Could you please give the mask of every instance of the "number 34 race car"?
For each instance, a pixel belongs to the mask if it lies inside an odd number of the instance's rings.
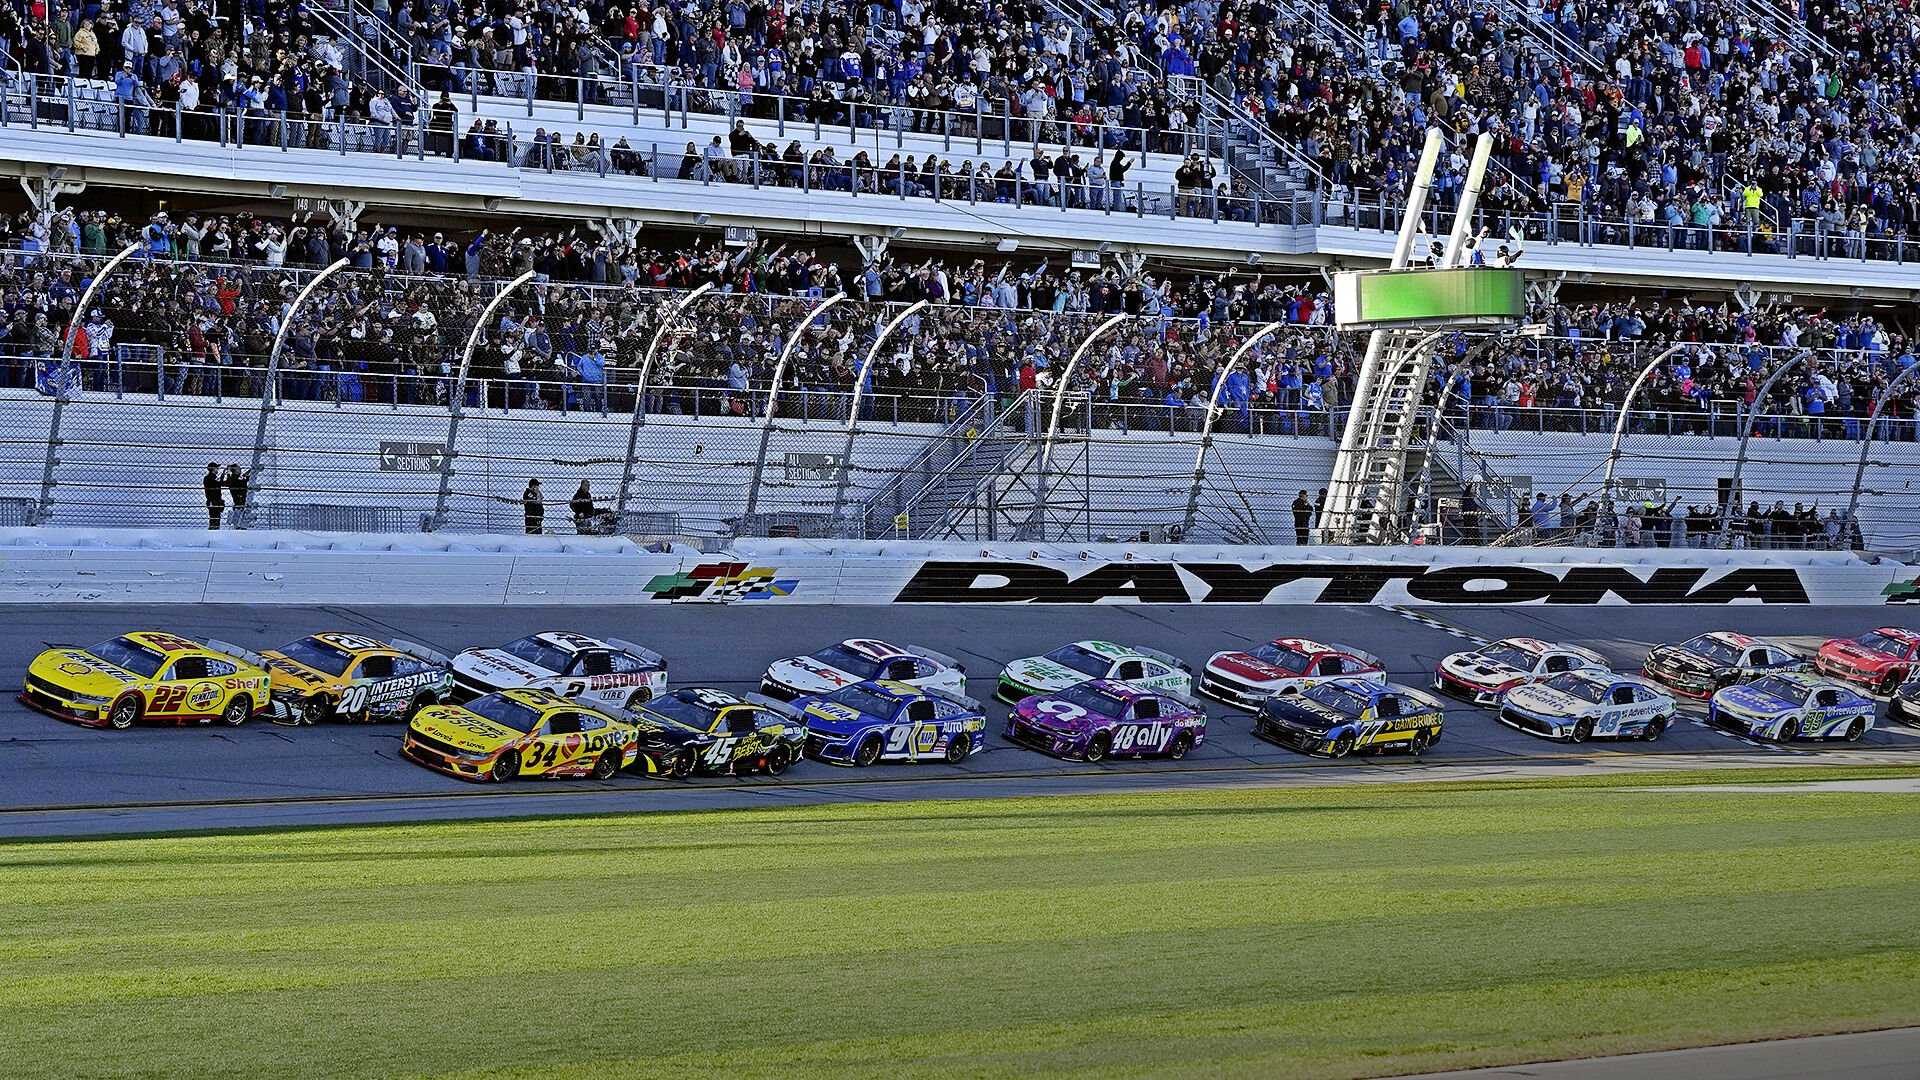
[[[164,632],[142,631],[125,634],[90,647],[56,646],[38,655],[28,668],[20,700],[37,710],[87,726],[124,730],[143,720],[165,724],[208,723],[217,720],[230,725],[240,725],[269,703],[269,681],[264,659],[249,651],[220,641],[201,642]]]
[[[263,654],[271,679],[273,719],[282,724],[312,724],[324,719],[351,721],[409,720],[421,708],[445,700],[452,685],[451,660],[445,655],[413,643],[398,641],[391,644],[355,634],[330,632],[310,635]]]
[[[502,782],[522,777],[588,777],[606,781],[637,758],[637,731],[633,726],[545,691],[520,689],[482,697],[462,706],[441,705],[424,708],[411,721],[401,747],[403,755],[423,766],[466,780]]]
[[[1169,692],[1158,692],[1113,680],[1093,680],[1051,694],[1028,696],[1017,703],[1010,714],[1005,734],[1009,740],[1056,756],[1098,762],[1111,756],[1132,757],[1161,756],[1180,760],[1205,740],[1207,716],[1199,704],[1190,698]]]

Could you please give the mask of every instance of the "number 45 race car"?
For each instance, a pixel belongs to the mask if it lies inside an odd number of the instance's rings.
[[[129,633],[89,647],[55,646],[39,654],[29,666],[19,700],[37,710],[87,726],[124,730],[143,720],[172,724],[221,722],[239,726],[269,703],[269,682],[264,659],[245,649],[219,641],[201,642],[163,632],[143,631]]]
[[[307,636],[263,654],[271,679],[273,720],[286,725],[313,724],[326,718],[353,721],[409,720],[421,708],[444,701],[452,685],[451,660],[439,652],[403,640],[389,643],[354,634],[330,632]]]

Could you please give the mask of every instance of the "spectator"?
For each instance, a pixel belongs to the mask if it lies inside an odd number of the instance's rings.
[[[544,496],[538,478],[531,478],[523,492],[522,500],[524,515],[524,530],[527,535],[538,535],[544,531]]]
[[[211,532],[219,530],[226,503],[222,477],[218,463],[209,463],[203,483],[208,519],[208,527]]]

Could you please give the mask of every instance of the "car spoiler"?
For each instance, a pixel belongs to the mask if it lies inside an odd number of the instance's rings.
[[[396,639],[390,643],[394,650],[437,667],[450,668],[453,660],[444,653],[414,642]]]
[[[1132,652],[1161,661],[1190,674],[1192,670],[1191,665],[1184,660],[1162,651],[1146,647],[1134,646]]]
[[[1203,718],[1208,718],[1205,704],[1195,696],[1168,691],[1155,691],[1163,696],[1169,697],[1183,704],[1192,709]]]
[[[964,672],[964,667],[954,658],[921,645],[913,644],[903,646],[904,651],[913,655],[932,660],[945,666]]]
[[[1332,647],[1348,653],[1367,662],[1375,667],[1385,670],[1386,665],[1382,659],[1370,652],[1351,645],[1339,643],[1330,643]]]
[[[984,712],[984,708],[978,700],[964,694],[959,694],[948,691],[922,687],[921,692],[926,696],[959,705],[975,712]]]
[[[606,643],[639,658],[646,663],[664,670],[667,665],[664,657],[655,651],[627,640],[616,638],[605,638]]]
[[[234,644],[216,639],[208,639],[203,643],[208,649],[245,662],[263,670],[269,670],[269,662],[258,653]]]
[[[765,708],[791,720],[799,721],[803,720],[801,711],[790,704],[759,693],[747,693],[743,698],[746,702]]]

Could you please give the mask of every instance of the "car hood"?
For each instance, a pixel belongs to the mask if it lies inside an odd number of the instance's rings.
[[[1096,678],[1042,657],[1030,657],[1016,660],[1008,664],[1005,670],[1007,676],[1022,685],[1039,689],[1062,689]]]
[[[1596,707],[1594,703],[1586,701],[1566,692],[1541,685],[1517,687],[1506,695],[1505,702],[1523,709],[1534,711],[1547,716],[1580,716]]]
[[[1015,711],[1020,718],[1032,726],[1063,732],[1084,732],[1097,725],[1112,722],[1107,718],[1084,712],[1071,716],[1045,710],[1041,705],[1054,699],[1041,694],[1021,700],[1015,707]]]
[[[785,658],[770,666],[768,674],[771,678],[787,686],[807,692],[828,693],[860,681],[851,674],[807,656]]]
[[[1312,730],[1323,731],[1338,725],[1355,721],[1356,717],[1297,695],[1286,698],[1271,700],[1263,706],[1270,716],[1304,726]]]
[[[1662,666],[1675,670],[1706,674],[1717,670],[1719,665],[1707,657],[1675,645],[1660,645],[1649,651],[1648,664]]]
[[[451,706],[437,706],[423,709],[409,725],[411,730],[449,744],[467,752],[491,752],[525,737],[522,733],[492,722],[467,710]]]
[[[808,730],[832,734],[847,734],[880,721],[849,706],[832,701],[814,701],[806,704],[801,711]]]
[[[1819,651],[1830,659],[1842,659],[1859,666],[1870,667],[1882,666],[1899,660],[1895,656],[1862,646],[1856,642],[1840,639],[1827,642]]]
[[[1497,684],[1513,678],[1525,676],[1529,673],[1510,664],[1488,658],[1482,654],[1469,652],[1447,656],[1440,665],[1446,673],[1467,682],[1486,684]]]
[[[492,649],[476,649],[463,652],[454,659],[453,669],[458,672],[494,682],[524,682],[553,677],[558,673],[534,665],[502,650]]]
[[[29,666],[29,673],[52,684],[80,694],[107,697],[114,696],[123,688],[149,681],[80,649],[53,649],[41,653]]]
[[[1303,677],[1282,668],[1259,659],[1246,652],[1234,651],[1215,654],[1208,662],[1208,667],[1241,680],[1257,684],[1282,682]]]
[[[298,692],[310,691],[330,686],[336,682],[335,678],[296,662],[278,652],[269,650],[261,654],[267,664],[271,687],[276,690],[283,689]]]
[[[1789,711],[1797,706],[1747,686],[1735,686],[1721,690],[1714,695],[1713,702],[1718,708],[1725,710],[1729,709],[1750,715],[1773,715]]]

